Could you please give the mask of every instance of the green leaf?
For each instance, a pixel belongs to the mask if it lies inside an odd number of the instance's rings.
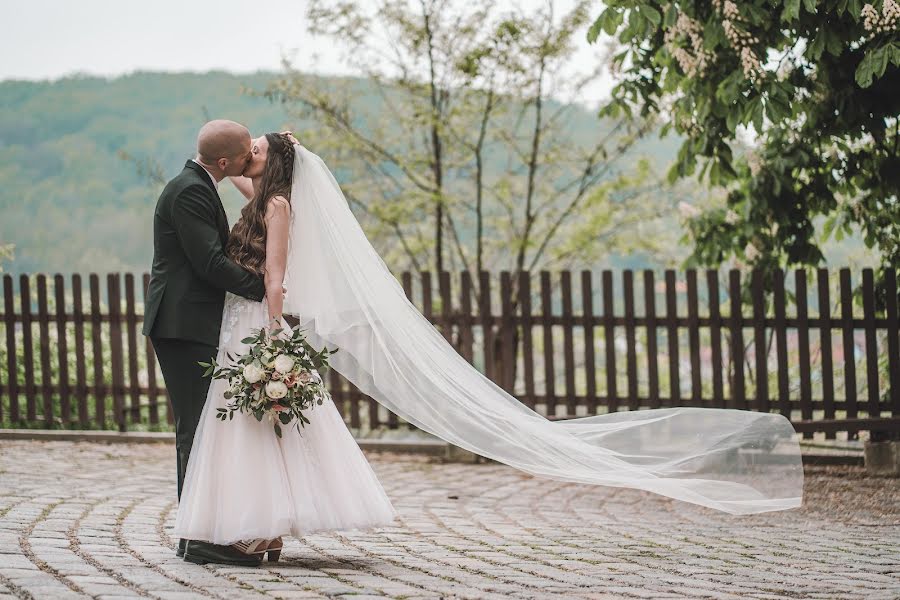
[[[762,97],[759,97],[756,102],[754,102],[752,114],[753,122],[754,126],[756,130],[757,134],[762,134],[763,130],[763,117],[764,119],[763,108],[764,110]]]
[[[599,36],[600,32],[604,30],[604,23],[603,18],[606,13],[610,11],[607,8],[594,22],[589,29],[587,33],[587,41],[594,44]]]
[[[638,9],[641,15],[648,21],[653,25],[658,27],[662,21],[662,16],[660,12],[655,8],[649,5],[640,5]]]
[[[807,12],[811,13],[815,13],[816,9],[817,1],[815,0],[803,0],[803,5]]]
[[[872,84],[874,67],[875,63],[873,58],[875,53],[873,52],[867,54],[859,64],[855,72],[855,82],[862,88],[867,88]]]
[[[828,239],[831,235],[834,229],[837,219],[837,215],[832,215],[826,219],[822,226],[823,234],[823,239]]]
[[[677,20],[677,12],[674,5],[670,3],[665,13],[664,18],[664,26],[667,28],[674,26]]]
[[[781,15],[781,21],[784,22],[795,20],[799,18],[800,0],[787,0],[784,4],[784,8]]]
[[[709,180],[711,184],[715,185],[719,184],[721,178],[720,175],[720,166],[718,160],[711,160],[708,162],[712,163],[709,169]]]
[[[733,133],[735,132],[740,118],[738,114],[737,110],[732,110],[727,113],[726,118],[726,125],[730,132]]]
[[[671,166],[667,172],[666,178],[668,183],[673,183],[679,179],[680,175],[679,162],[673,162]]]
[[[891,58],[891,45],[886,45],[874,52],[873,62],[874,66],[873,68],[875,76],[879,78],[883,76]]]
[[[896,66],[900,66],[900,45],[894,44],[890,44],[891,52],[891,62]]]
[[[257,337],[253,336],[255,337],[246,337],[241,340],[241,343],[246,344],[250,344],[257,340]]]
[[[282,437],[282,433],[280,425],[276,422],[274,425],[274,430],[277,436],[280,438]]]
[[[808,47],[806,52],[807,56],[813,60],[818,60],[821,56],[825,48],[826,36],[826,30],[824,29],[820,29],[813,41]]]

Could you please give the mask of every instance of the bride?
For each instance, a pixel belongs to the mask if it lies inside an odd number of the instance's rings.
[[[196,432],[176,517],[175,534],[187,540],[184,559],[193,563],[230,562],[227,553],[206,554],[206,546],[192,542],[198,540],[231,547],[260,560],[265,552],[271,562],[279,559],[284,535],[300,536],[321,530],[367,528],[392,524],[397,513],[330,397],[309,412],[310,423],[299,433],[288,427],[280,438],[274,435],[271,424],[240,413],[229,422],[216,421],[216,410],[228,404],[223,394],[229,384],[223,379],[212,380]],[[275,290],[259,302],[226,292],[216,363],[227,364],[226,354],[241,355],[249,348],[240,342],[255,328],[290,327],[283,319],[282,284],[286,270],[293,205],[306,199],[292,194],[291,184],[295,157],[294,139],[288,134],[269,133],[252,142],[252,158],[243,174],[253,185],[245,186],[247,179],[234,177],[233,181],[249,199],[224,248],[231,259],[252,272],[263,273],[267,290]],[[248,564],[243,560],[233,560],[237,564]]]
[[[329,358],[330,365],[367,395],[409,423],[462,448],[537,476],[565,481],[643,490],[735,515],[792,509],[802,504],[803,474],[799,443],[789,419],[779,414],[730,409],[686,407],[625,411],[552,421],[527,407],[469,364],[413,305],[361,229],[332,174],[321,158],[286,135],[268,134],[256,140],[251,168],[252,193],[227,247],[237,263],[266,273],[268,289],[278,289],[283,278],[287,295],[257,302],[228,294],[223,315],[218,364],[226,351],[244,352],[239,340],[252,328],[282,322],[282,313],[296,316],[312,346],[340,349]],[[215,408],[223,406],[223,380],[212,380],[190,456],[174,531],[185,538],[236,544],[249,553],[281,548],[279,537],[319,530],[390,525],[396,513],[332,403],[314,408],[302,438],[290,432],[277,440],[268,424],[241,417],[227,423],[215,423]]]

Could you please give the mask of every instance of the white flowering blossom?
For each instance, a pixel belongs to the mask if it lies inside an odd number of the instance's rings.
[[[744,253],[747,259],[752,262],[759,256],[759,251],[752,242],[749,242],[745,248]]]
[[[725,218],[725,222],[732,225],[736,224],[738,222],[739,218],[738,214],[734,210],[729,209],[726,213]]]
[[[700,215],[701,211],[691,204],[684,201],[680,201],[677,206],[679,212],[683,218],[688,219],[694,218]]]
[[[870,39],[878,34],[893,31],[897,29],[898,21],[900,21],[900,5],[894,0],[884,0],[882,7],[882,11],[880,15],[872,4],[865,4],[861,12],[864,19],[864,29],[870,33]]]
[[[713,0],[712,4],[722,17],[722,25],[730,45],[737,51],[741,61],[741,66],[745,76],[752,81],[756,81],[763,73],[761,62],[751,46],[759,43],[759,39],[742,28],[742,19],[737,4],[730,0]]]
[[[755,176],[761,171],[762,167],[762,160],[760,156],[756,152],[750,151],[747,155],[747,160],[748,166],[751,172],[751,175]]]
[[[686,76],[693,77],[702,75],[709,64],[713,61],[714,55],[703,48],[702,24],[683,13],[679,13],[674,26],[666,30],[664,37],[665,47],[677,62]],[[689,48],[681,46],[682,39],[688,42]]]

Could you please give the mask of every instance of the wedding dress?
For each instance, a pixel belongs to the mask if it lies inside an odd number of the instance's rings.
[[[319,156],[296,144],[291,195],[292,212],[287,263],[284,313],[297,316],[313,346],[340,349],[330,357],[331,366],[365,393],[406,421],[455,445],[537,476],[558,480],[644,490],[735,515],[797,508],[801,505],[804,475],[798,438],[789,420],[782,415],[733,409],[686,407],[625,411],[552,422],[526,406],[467,363],[409,300],[398,282],[367,239],[330,170]]]
[[[228,385],[225,379],[213,379],[200,417],[188,463],[174,528],[175,537],[229,545],[237,541],[290,535],[297,537],[319,531],[361,529],[394,525],[397,513],[365,457],[330,397],[307,413],[311,422],[297,432],[293,423],[283,428],[282,438],[276,436],[271,422],[264,418],[260,423],[251,415],[237,413],[229,422],[216,420],[216,409],[228,403],[223,394]],[[216,360],[219,364],[229,364],[226,354],[243,355],[249,346],[240,342],[268,320],[267,301],[257,302],[227,292]]]

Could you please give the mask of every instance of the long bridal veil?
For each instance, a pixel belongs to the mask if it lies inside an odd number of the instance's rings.
[[[404,291],[366,237],[348,205],[335,178],[320,157],[297,144],[291,193],[292,217],[287,265],[284,313],[296,316],[314,347],[340,348],[331,358],[332,367],[383,406],[419,428],[460,447],[540,477],[573,482],[640,489],[734,514],[746,514],[795,508],[801,505],[803,476],[799,445],[789,420],[781,415],[738,410],[689,407],[630,411],[551,421],[526,406],[467,363],[407,298]]]

